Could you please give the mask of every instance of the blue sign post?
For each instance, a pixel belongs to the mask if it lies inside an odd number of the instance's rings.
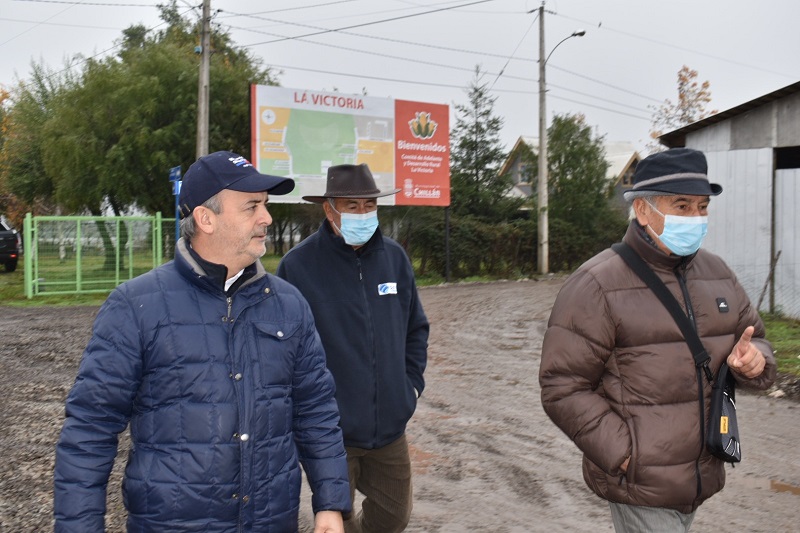
[[[173,185],[173,194],[175,197],[175,244],[177,248],[177,243],[180,237],[180,214],[179,197],[181,186],[181,166],[171,167],[169,174],[169,178]]]

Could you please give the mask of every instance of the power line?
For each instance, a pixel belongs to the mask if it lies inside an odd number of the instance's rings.
[[[591,94],[586,93],[565,87],[553,84],[549,82],[547,84],[549,94],[549,87],[554,87],[564,91],[570,92],[591,98],[609,103],[636,111],[643,111],[640,107],[633,106],[625,104]]]
[[[538,11],[530,25],[517,45],[512,53],[508,58],[504,66],[503,66],[492,84],[489,88],[490,92],[494,86],[499,79],[503,74],[508,65],[525,39],[539,17]]]
[[[390,59],[409,62],[416,64],[424,65],[453,70],[472,73],[472,69],[449,64],[439,63],[401,56],[396,56],[370,50],[337,45],[306,39],[297,39],[302,42],[330,48],[380,57]],[[622,107],[626,107],[635,111],[640,109],[629,105],[601,98],[564,87],[560,87],[550,84],[554,87],[557,87],[563,90],[592,98],[596,98]],[[529,82],[537,82],[534,79],[510,75],[506,75],[505,79]],[[270,32],[263,32],[251,29],[250,31],[267,35],[281,36]],[[649,100],[662,103],[658,100],[641,95],[636,95]],[[621,88],[616,89],[633,94],[634,92]],[[486,74],[499,76],[499,74],[492,72],[486,72]],[[230,28],[239,29],[245,29],[234,26],[229,26]],[[588,77],[577,74],[574,75],[586,78]],[[480,55],[480,52],[471,52],[475,54]],[[604,84],[598,80],[595,82]],[[521,92],[524,94],[530,94],[526,92]],[[373,79],[383,79],[381,78],[370,78]],[[365,79],[370,77],[363,76]]]
[[[259,15],[263,13],[276,13],[281,12],[301,10],[308,9],[312,8],[325,7],[337,4],[348,3],[360,0],[340,0],[318,4],[279,9],[260,12],[254,13],[250,15]]]
[[[566,101],[584,106],[590,107],[630,117],[649,122],[651,121],[651,117],[645,117],[615,110],[600,106],[583,102],[578,101],[567,98],[562,97],[555,95],[548,95],[549,98],[553,98]]]
[[[335,31],[340,34],[363,38],[397,43],[401,44],[475,55],[498,58],[507,59],[506,65],[501,70],[497,77],[500,77],[511,60],[522,61],[530,63],[536,63],[537,59],[527,58],[522,58],[510,57],[505,55],[434,45],[384,37],[341,31],[343,28],[332,30],[327,29],[300,23],[296,23],[255,16],[251,18],[282,24],[303,27],[321,30],[325,33],[331,31]],[[572,75],[586,79],[613,89],[657,103],[661,103],[661,100],[621,87],[605,82],[600,81],[578,73],[557,67],[554,65],[551,67]],[[251,28],[246,28],[239,26],[235,26],[228,24],[228,27],[235,29],[279,37],[278,39],[265,42],[270,43],[293,39],[323,46],[334,46],[324,43],[303,39],[306,35],[291,37],[279,34],[269,32],[265,32]],[[362,51],[357,49],[339,47],[350,51]],[[234,14],[243,17],[250,17],[250,15],[242,14]],[[384,22],[384,20],[370,23],[365,23],[364,25]],[[403,59],[392,56],[385,55],[385,57],[396,59]],[[244,47],[254,46],[265,43],[257,43],[252,45],[247,45]],[[536,19],[536,17],[528,30],[529,31]],[[518,49],[522,42],[521,40],[517,48]],[[316,35],[317,33],[307,34],[310,35]],[[434,64],[434,66],[444,66]]]
[[[120,31],[120,28],[116,27],[110,27],[94,26],[75,24],[54,23],[20,19],[0,18],[1,21],[30,24],[34,24],[42,26],[53,26],[69,28],[91,29],[95,29],[116,31]],[[6,43],[0,43],[1,45]]]
[[[371,22],[356,24],[334,29],[327,29],[302,35],[290,37],[286,37],[279,39],[246,45],[244,45],[244,48],[289,40],[293,40],[308,37],[350,29],[361,27],[410,18],[442,11],[447,11],[471,5],[497,1],[495,0],[479,0],[468,3],[410,14]]]
[[[75,66],[84,64],[96,58],[101,57],[114,50],[121,47],[123,43],[121,42],[98,53],[75,62],[75,64],[70,65],[63,69],[56,71],[45,77],[45,79],[50,79],[74,68]],[[149,34],[167,23],[163,21],[162,22],[152,27],[145,30],[145,34]],[[180,13],[179,16],[182,17],[196,8],[191,7],[190,8]],[[30,84],[22,83],[21,85],[23,88]],[[24,0],[27,1],[35,1],[33,0]],[[1,47],[5,42],[0,44]],[[62,10],[59,14],[64,12]]]
[[[89,2],[82,2],[59,0],[14,0],[18,2],[40,3],[61,4],[68,4],[72,6],[93,6],[116,7],[159,7],[163,4],[131,4],[111,3]]]
[[[272,64],[269,66],[281,69],[294,70],[361,79],[369,79],[379,81],[437,87],[464,89],[463,85],[437,83],[429,82],[422,82],[415,80],[389,78],[359,74],[353,74],[300,67],[294,66]],[[650,122],[650,118],[600,106],[554,95],[550,95],[549,97],[574,103],[646,121]],[[496,89],[492,92],[502,93],[521,94],[535,94],[530,91],[500,89]],[[608,102],[618,105],[623,105],[610,101]],[[636,108],[630,108],[636,110]]]
[[[0,47],[27,33],[31,31],[37,27],[41,24],[53,19],[57,17],[68,10],[75,5],[75,2],[70,2],[71,5],[55,14],[38,24],[35,24],[22,32],[0,43]]]
[[[553,65],[548,64],[548,68],[549,68],[565,72],[574,76],[579,77],[610,88],[636,96],[661,104],[663,100],[660,100],[620,87],[614,85],[576,72]]]
[[[427,82],[419,82],[414,80],[389,78],[359,74],[351,74],[340,72],[336,72],[302,67],[283,65],[271,64],[268,66],[282,69],[295,70],[330,75],[335,75],[344,77],[359,78],[396,83],[410,84],[437,87],[464,89],[463,85],[450,84]]]
[[[475,2],[463,3],[438,9],[395,17],[333,29],[318,27],[306,24],[295,23],[263,17],[258,13],[248,14],[225,12],[234,16],[263,20],[280,24],[309,28],[317,31],[304,35],[291,37],[267,32],[260,32],[253,29],[227,25],[231,28],[276,36],[278,39],[243,46],[250,47],[288,40],[297,40],[320,46],[326,46],[356,52],[370,54],[391,59],[410,61],[414,63],[452,69],[467,72],[473,70],[434,62],[395,56],[323,43],[309,40],[303,37],[334,32],[361,38],[373,39],[421,47],[482,56],[502,58],[507,59],[505,64],[496,77],[491,89],[496,92],[505,92],[527,94],[531,93],[525,91],[503,90],[494,90],[494,85],[504,73],[511,60],[535,63],[535,59],[514,57],[522,41],[517,46],[511,56],[428,44],[361,34],[343,30],[372,25],[443,11],[489,2],[494,0],[484,0]],[[661,101],[597,79],[550,64],[550,67],[604,86],[654,102],[660,103]],[[638,111],[638,108],[571,89],[551,84],[554,88],[610,103],[614,105]],[[355,0],[341,0],[333,2],[320,3],[308,6],[300,6],[278,10],[264,11],[259,13],[275,13],[351,2]],[[557,95],[552,95],[553,98],[564,100],[643,119],[643,117],[571,100]],[[145,7],[151,4],[117,4],[93,2],[85,2],[77,5],[100,5],[118,7],[124,6]],[[30,2],[49,3],[67,3],[74,7],[76,2],[67,2],[56,0],[21,0]],[[409,83],[402,80],[390,80],[386,78],[360,75],[361,78]],[[505,75],[505,79],[514,79],[529,82],[536,81],[529,78]],[[117,45],[93,56],[85,61],[102,55],[114,50]],[[446,87],[462,87],[457,85],[427,83],[426,85]],[[526,31],[527,35],[536,19]],[[163,25],[163,23],[147,31],[155,29]],[[38,24],[49,24],[45,21]],[[305,69],[313,72],[313,69]],[[417,81],[412,83],[421,83]]]
[[[499,54],[441,46],[344,31],[344,29],[377,24],[444,10],[453,9],[480,2],[450,6],[430,11],[389,18],[341,28],[332,29],[268,18],[259,15],[263,13],[268,13],[309,8],[349,2],[355,0],[341,0],[326,3],[247,14],[230,12],[223,12],[233,16],[253,19],[319,30],[313,33],[294,37],[226,24],[229,28],[275,36],[279,38],[265,43],[277,42],[294,39],[322,46],[335,46],[301,38],[310,35],[315,35],[332,32],[361,38],[379,40],[401,44],[481,56],[506,59],[506,64],[497,75],[492,87],[504,73],[511,60],[535,63],[535,59],[513,57],[524,39],[521,40],[511,57]],[[651,102],[662,103],[660,100],[571,71],[551,64],[551,68],[600,84],[618,91],[642,98]],[[376,53],[371,54],[394,59],[406,60],[437,67],[454,68],[451,66]],[[362,50],[343,47],[337,47],[345,50],[366,53]],[[525,81],[532,81],[526,78],[518,78],[506,75],[505,79],[519,79]],[[536,20],[535,18],[525,35],[529,32]],[[256,43],[245,47],[256,46],[263,43]],[[26,0],[30,1],[55,1],[53,0]],[[486,2],[494,0],[482,0]]]
[[[726,58],[680,46],[624,31],[615,29],[604,25],[564,15],[553,13],[554,15],[586,24],[596,25],[598,30],[606,30],[626,36],[660,45],[666,47],[703,56],[735,65],[789,78],[796,79],[796,77],[785,72],[778,72]]]

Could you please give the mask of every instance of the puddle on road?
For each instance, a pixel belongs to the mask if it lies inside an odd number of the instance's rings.
[[[786,492],[800,497],[800,486],[775,480],[772,480],[764,478],[752,478],[748,477],[734,480],[731,480],[731,482],[745,485],[752,488],[765,489],[778,493],[782,493]]]
[[[800,496],[800,486],[797,486],[773,480],[770,480],[770,490],[777,492],[788,492],[796,496]]]

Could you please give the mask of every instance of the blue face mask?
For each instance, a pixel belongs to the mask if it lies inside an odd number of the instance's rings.
[[[360,246],[365,244],[373,235],[378,227],[378,223],[377,210],[363,214],[347,213],[339,213],[334,207],[334,211],[341,215],[341,228],[337,228],[341,234],[346,244],[353,246]]]
[[[664,218],[664,228],[662,232],[658,237],[661,242],[674,254],[678,256],[688,256],[697,252],[701,245],[703,239],[707,233],[707,216],[685,216],[665,215],[650,204],[652,208]]]

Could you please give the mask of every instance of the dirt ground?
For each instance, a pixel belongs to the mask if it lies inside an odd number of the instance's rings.
[[[563,279],[541,281],[503,282],[422,288],[422,300],[432,325],[426,388],[408,431],[414,462],[415,509],[408,532],[462,533],[466,531],[501,533],[612,530],[608,507],[584,486],[577,449],[547,418],[540,405],[537,375],[542,337],[549,311]],[[0,308],[0,533],[52,531],[52,483],[53,453],[63,417],[63,402],[73,381],[97,308]],[[788,397],[773,398],[763,394],[740,394],[738,403],[745,461],[729,470],[727,487],[700,508],[692,531],[794,532],[800,530],[800,403]],[[118,460],[109,489],[107,525],[109,531],[124,531],[124,516],[119,489],[121,466]],[[310,531],[309,497],[304,488],[301,531]],[[124,437],[121,442],[122,458],[128,445]]]

